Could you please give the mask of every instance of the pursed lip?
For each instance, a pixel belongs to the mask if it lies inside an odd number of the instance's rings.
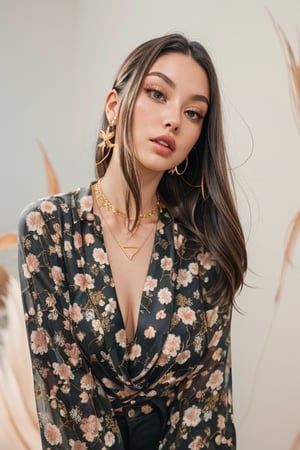
[[[163,135],[150,139],[153,142],[166,146],[172,150],[173,151],[177,150],[176,149],[176,145],[175,141],[173,137],[169,135]]]

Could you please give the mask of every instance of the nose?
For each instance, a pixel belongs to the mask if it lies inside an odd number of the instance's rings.
[[[180,113],[174,110],[170,111],[169,110],[168,119],[165,119],[164,123],[164,127],[173,132],[174,133],[178,132],[180,125]]]

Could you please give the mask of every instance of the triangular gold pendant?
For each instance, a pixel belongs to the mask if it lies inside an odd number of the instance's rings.
[[[139,249],[139,247],[133,246],[120,246],[122,250],[126,256],[129,260],[132,260],[133,258],[137,253]]]

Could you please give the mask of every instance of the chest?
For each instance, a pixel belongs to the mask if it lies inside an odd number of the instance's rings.
[[[128,344],[133,340],[137,330],[144,287],[151,263],[154,241],[154,227],[150,226],[146,233],[146,239],[142,239],[141,244],[136,240],[129,242],[125,242],[124,246],[108,230],[104,230],[103,237],[116,293],[116,297],[126,335],[126,340]]]

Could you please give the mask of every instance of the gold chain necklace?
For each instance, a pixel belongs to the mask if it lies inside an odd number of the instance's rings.
[[[116,237],[108,223],[105,219],[103,215],[101,215],[103,221],[107,227],[113,238],[119,247],[123,252],[127,258],[131,261],[137,254],[144,245],[148,239],[155,230],[157,225],[157,220],[154,224],[153,227],[151,227],[150,231],[143,240],[139,246],[127,245],[129,241],[133,236],[135,234],[135,230],[133,233],[126,241],[124,244],[121,244],[119,240]]]
[[[102,178],[100,178],[97,182],[95,186],[95,191],[97,199],[101,200],[104,207],[106,208],[114,214],[115,214],[123,218],[125,218],[129,220],[134,220],[129,218],[128,218],[126,213],[117,208],[113,206],[109,199],[107,198],[102,189],[102,185],[101,184]],[[139,214],[139,218],[148,218],[152,216],[158,211],[159,211],[159,195],[157,192],[157,201],[154,207],[150,209],[147,213],[143,213]]]

